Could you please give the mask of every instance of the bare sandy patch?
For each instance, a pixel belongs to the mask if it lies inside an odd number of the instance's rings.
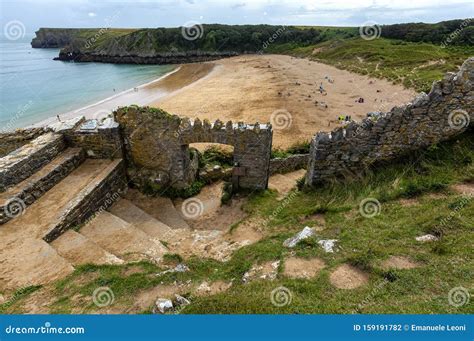
[[[338,267],[335,271],[331,273],[330,278],[331,284],[337,288],[342,289],[354,289],[366,284],[367,284],[369,276],[364,272],[352,266],[347,264],[343,264]]]
[[[383,261],[381,265],[383,269],[412,269],[418,267],[419,265],[411,260],[407,257],[401,256],[390,256],[387,260]]]
[[[270,261],[259,264],[254,264],[249,271],[245,273],[242,279],[245,283],[255,280],[259,279],[268,280],[272,280],[276,279],[278,272],[278,268],[280,263],[279,259],[274,261]]]
[[[320,270],[325,267],[325,262],[318,258],[306,259],[295,257],[290,257],[285,260],[283,275],[293,278],[301,278],[308,279],[312,278],[318,274]]]
[[[470,196],[474,196],[474,183],[460,183],[462,184],[457,184],[452,186],[453,190],[461,194]]]
[[[295,188],[298,180],[306,174],[306,170],[303,169],[283,174],[278,174],[272,175],[269,179],[268,188],[277,191],[279,194],[279,200],[286,196],[289,192]]]
[[[208,296],[217,294],[226,291],[232,286],[232,282],[216,281],[211,283],[203,282],[194,290],[194,294],[197,296]]]
[[[312,223],[311,225],[314,227],[315,231],[322,231],[325,227],[326,221],[325,223],[325,218],[323,214],[315,213],[317,214],[313,214],[305,216],[299,217],[299,222],[307,224]]]

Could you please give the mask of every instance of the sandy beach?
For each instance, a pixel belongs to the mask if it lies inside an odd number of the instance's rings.
[[[83,115],[87,118],[101,117],[120,106],[134,104],[158,107],[176,115],[203,119],[253,123],[257,121],[261,123],[272,122],[274,129],[273,147],[285,148],[299,141],[309,140],[317,131],[334,129],[338,125],[337,118],[341,115],[349,115],[356,120],[362,119],[370,111],[389,111],[393,106],[403,104],[413,99],[416,93],[399,85],[394,85],[387,81],[371,78],[337,69],[329,65],[283,55],[246,55],[205,63],[185,64],[157,80],[141,86],[136,90],[132,89],[81,109],[61,115],[62,119]],[[42,125],[56,121],[54,117],[38,125]],[[359,103],[359,98],[363,98],[363,103]],[[323,93],[319,92],[322,85]]]

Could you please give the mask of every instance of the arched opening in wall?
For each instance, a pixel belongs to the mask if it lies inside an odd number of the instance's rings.
[[[231,145],[216,143],[190,143],[188,146],[190,152],[193,157],[197,157],[199,161],[198,164],[198,173],[199,179],[207,183],[217,181],[223,179],[230,180],[234,163],[234,147]]]

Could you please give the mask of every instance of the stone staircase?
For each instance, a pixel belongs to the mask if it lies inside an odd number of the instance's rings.
[[[31,285],[44,284],[66,276],[73,271],[75,266],[88,263],[101,264],[121,264],[125,262],[144,260],[159,262],[168,250],[164,245],[182,231],[189,231],[189,227],[168,198],[153,198],[149,201],[132,191],[128,198],[121,198],[125,193],[126,185],[122,159],[89,159],[82,148],[68,148],[60,134],[48,133],[46,137],[43,135],[0,159],[3,190],[0,195],[0,291],[12,290]]]
[[[119,198],[119,194],[126,186],[122,159],[86,159],[83,148],[68,148],[62,134],[48,133],[40,136],[0,159],[0,291],[17,289],[21,287],[46,283],[65,276],[73,271],[75,265],[90,262],[119,263],[124,261],[107,252],[86,237],[69,229],[88,221],[96,212],[107,208]],[[69,256],[62,252],[66,247],[59,241],[53,245],[49,243],[65,232],[68,242]],[[70,245],[76,245],[76,250],[84,249],[88,251],[74,256],[74,250]]]

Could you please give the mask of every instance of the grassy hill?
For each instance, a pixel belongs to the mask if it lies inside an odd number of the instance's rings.
[[[339,68],[374,77],[385,78],[395,83],[402,83],[405,87],[428,92],[433,81],[442,78],[446,72],[455,70],[469,57],[474,55],[474,46],[455,46],[443,47],[429,43],[417,43],[381,38],[368,41],[358,37],[356,38],[331,40],[319,44],[303,47],[296,46],[289,44],[269,47],[269,51],[303,57],[333,65]]]
[[[108,266],[85,265],[77,268],[74,273],[65,279],[44,287],[30,287],[19,290],[11,299],[0,306],[0,313],[24,313],[38,290],[36,299],[48,301],[48,310],[53,313],[99,313],[111,308],[118,312],[150,313],[151,307],[142,311],[130,310],[140,293],[160,285],[176,286],[185,283],[198,285],[202,282],[225,281],[234,283],[228,291],[208,296],[194,296],[191,292],[185,295],[192,301],[181,313],[406,313],[437,313],[472,314],[474,310],[473,302],[457,307],[448,303],[448,292],[457,287],[472,288],[473,269],[474,205],[473,195],[474,181],[474,134],[470,130],[456,140],[433,147],[399,163],[379,169],[365,179],[346,184],[337,184],[310,191],[293,191],[283,200],[279,200],[276,193],[270,190],[252,195],[244,208],[250,214],[246,220],[268,221],[263,228],[265,237],[258,242],[235,251],[227,263],[209,259],[193,258],[184,261],[191,271],[155,276],[161,269],[154,264],[143,262],[133,264]],[[326,265],[313,279],[293,279],[283,276],[281,264],[274,281],[259,279],[243,284],[241,278],[254,264],[286,259],[289,255],[308,259],[317,257]],[[330,275],[340,264],[350,264],[366,274],[369,282],[356,289],[338,289],[330,284]],[[337,253],[325,253],[314,239],[301,242],[292,251],[283,246],[283,241],[306,226],[322,226],[322,230],[316,234],[318,238],[337,239]],[[95,288],[109,286],[115,294],[115,301],[111,307],[99,308],[92,303],[91,296]],[[384,269],[379,264],[392,255],[409,257],[417,266],[410,269]],[[381,202],[380,214],[372,218],[361,216],[359,206],[364,198],[375,198]],[[281,286],[287,288],[292,296],[292,302],[284,307],[273,306],[270,299],[271,291]],[[437,242],[419,243],[414,237],[430,233],[439,237]],[[456,188],[461,184],[471,190],[471,196],[461,194]],[[181,260],[178,255],[170,255],[169,259]],[[232,231],[239,229],[237,224]]]

